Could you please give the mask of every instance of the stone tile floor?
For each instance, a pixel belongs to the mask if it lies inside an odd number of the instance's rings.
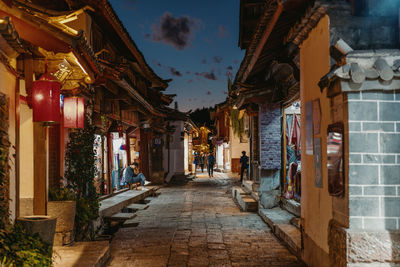
[[[237,179],[230,179],[227,174],[215,173],[213,179],[201,174],[195,179],[184,186],[171,186],[160,189],[160,195],[150,203],[150,207],[146,210],[138,211],[137,219],[139,223],[138,227],[121,228],[116,234],[111,244],[111,258],[109,266],[218,266],[304,266],[277,239],[272,233],[270,229],[256,213],[241,212],[231,198],[230,189]]]

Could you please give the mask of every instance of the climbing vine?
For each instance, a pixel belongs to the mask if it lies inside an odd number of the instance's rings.
[[[8,119],[8,101],[5,95],[1,93],[0,98],[0,229],[5,229],[10,224],[9,219],[9,167],[9,150],[10,144],[8,134],[8,128],[9,124]]]
[[[244,121],[243,116],[240,120],[239,117],[239,110],[237,109],[232,109],[231,112],[231,117],[230,115],[232,130],[233,128],[233,132],[239,139],[244,133]]]

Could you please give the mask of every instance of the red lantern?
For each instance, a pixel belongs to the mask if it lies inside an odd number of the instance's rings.
[[[82,97],[66,97],[65,99],[64,97],[63,110],[64,110],[63,117],[64,127],[67,128],[84,128],[84,98]]]
[[[33,122],[60,122],[60,83],[51,75],[46,73],[41,76],[40,79],[34,82],[32,88],[32,100],[33,118]]]

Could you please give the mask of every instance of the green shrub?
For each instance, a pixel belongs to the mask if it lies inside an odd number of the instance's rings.
[[[71,201],[76,199],[76,195],[73,191],[72,189],[66,187],[62,188],[54,187],[53,188],[49,188],[49,200],[52,201]]]
[[[78,129],[70,133],[70,138],[66,148],[65,164],[66,166],[65,177],[68,183],[76,194],[76,198],[75,235],[75,239],[79,241],[84,240],[92,240],[95,234],[95,230],[93,226],[93,220],[97,219],[100,204],[94,183],[94,179],[97,171],[95,164],[95,154],[94,150],[95,132],[95,128],[91,123],[90,117],[86,116],[84,129]]]
[[[52,246],[42,241],[38,234],[34,234],[33,236],[29,235],[20,224],[16,224],[8,231],[0,228],[0,266],[27,266],[35,266],[39,267],[44,266],[52,266]]]

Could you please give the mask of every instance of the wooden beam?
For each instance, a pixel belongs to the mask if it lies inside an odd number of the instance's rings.
[[[119,89],[117,85],[112,82],[108,80],[107,80],[105,85],[104,86],[108,91],[112,93],[112,94],[117,96],[119,92]]]
[[[132,99],[129,97],[112,97],[108,99],[115,100],[125,101],[129,101]]]
[[[266,28],[261,39],[257,45],[257,46],[253,55],[247,67],[241,80],[242,83],[245,83],[246,80],[258,59],[270,35],[283,10],[283,4],[279,2],[276,10]]]
[[[134,106],[130,106],[126,107],[120,108],[121,111],[140,111],[140,109],[138,107]]]
[[[32,56],[24,55],[24,61],[23,59],[24,67],[24,72],[25,84],[26,92],[29,97],[31,96],[31,91],[33,83],[33,71],[34,69]]]

